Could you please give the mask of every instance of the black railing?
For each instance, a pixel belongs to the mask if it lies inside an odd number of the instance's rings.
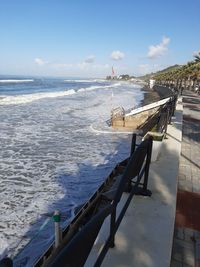
[[[134,195],[139,194],[147,196],[151,196],[151,192],[147,189],[148,185],[148,177],[151,158],[152,144],[152,139],[151,137],[143,141],[140,145],[136,146],[136,135],[133,133],[130,156],[127,160],[123,161],[120,171],[122,174],[115,177],[112,182],[112,186],[107,190],[100,191],[92,205],[91,211],[87,214],[86,219],[90,214],[90,218],[80,225],[77,228],[66,244],[61,246],[57,252],[52,254],[47,260],[43,261],[43,266],[56,267],[68,266],[75,267],[80,267],[84,265],[89,255],[102,224],[105,218],[110,214],[110,231],[106,241],[94,265],[94,267],[100,266],[106,254],[110,247],[114,247],[115,235],[129,205]],[[116,212],[118,204],[119,203],[124,192],[128,193],[127,199],[119,215],[117,216]],[[0,267],[11,267],[11,261],[3,259],[0,263]]]
[[[120,178],[115,180],[111,188],[107,191],[100,194],[96,213],[93,218],[90,219],[82,228],[58,254],[51,264],[45,265],[50,267],[73,266],[80,267],[84,265],[87,258],[105,217],[110,214],[110,233],[94,265],[94,267],[100,266],[109,248],[114,246],[115,235],[119,226],[132,199],[135,194],[141,194],[149,197],[152,193],[147,189],[148,181],[148,175],[151,158],[152,140],[151,138],[144,141],[135,149],[135,141],[136,137],[134,133],[132,141],[131,155],[123,173]],[[124,192],[128,192],[128,197],[119,215],[116,215],[116,210],[119,202]],[[71,255],[77,255],[78,252],[78,258]],[[97,226],[97,221],[99,222]]]
[[[63,266],[75,267],[84,266],[85,263],[92,248],[96,238],[105,219],[112,211],[112,206],[113,205],[109,204],[103,208],[78,232],[68,244],[67,246],[62,249],[60,253],[56,256],[52,263],[46,266],[53,267],[65,267]]]
[[[0,261],[0,267],[13,267],[13,263],[12,259],[11,259],[7,257],[3,259]]]
[[[174,93],[174,94],[170,99],[165,105],[161,106],[156,127],[156,130],[159,132],[166,134],[167,130],[168,123],[169,124],[171,124],[171,120],[174,115],[176,109],[177,97],[178,97],[176,93]]]
[[[103,223],[106,217],[110,214],[110,231],[106,241],[94,265],[92,266],[96,267],[100,266],[104,258],[110,247],[114,247],[115,243],[115,235],[129,205],[134,195],[140,194],[146,196],[151,196],[151,192],[148,188],[148,180],[152,149],[152,137],[148,138],[138,145],[136,145],[136,135],[133,134],[131,146],[130,157],[119,164],[115,168],[106,180],[83,207],[72,222],[63,232],[63,234],[66,238],[65,242],[60,246],[59,250],[55,251],[53,244],[49,248],[35,265],[36,266],[40,266],[59,267],[64,266],[79,267],[83,267],[90,253],[96,238]],[[168,123],[171,123],[171,118],[174,114],[177,98],[175,94],[166,105],[162,107],[158,123],[158,130],[166,132]],[[128,193],[127,199],[118,216],[116,213],[117,207],[124,192]],[[0,261],[0,267],[13,267],[12,259],[6,258]],[[48,255],[49,259],[45,260]]]

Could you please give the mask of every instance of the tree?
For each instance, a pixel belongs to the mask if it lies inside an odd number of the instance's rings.
[[[194,55],[195,61],[196,62],[200,62],[200,52],[199,52]]]
[[[180,66],[176,66],[172,68],[165,69],[164,71],[159,72],[154,75],[154,78],[158,83],[167,85],[174,84],[177,88],[186,87],[190,89],[194,89],[196,84],[200,82],[200,53],[199,51],[198,55],[195,55],[196,60],[188,62],[186,65]]]

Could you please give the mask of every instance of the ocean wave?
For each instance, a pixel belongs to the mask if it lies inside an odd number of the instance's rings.
[[[112,134],[114,135],[121,134],[119,135],[123,134],[127,135],[128,134],[133,134],[133,131],[123,130],[125,131],[113,130],[114,129],[110,127],[110,128],[104,125],[100,125],[102,126],[98,128],[100,129],[95,128],[95,127],[92,123],[89,127],[89,130],[92,132],[99,134]]]
[[[77,92],[73,89],[69,90],[60,92],[56,92],[40,93],[30,94],[15,96],[6,96],[0,99],[0,105],[5,105],[20,104],[24,104],[28,103],[45,98],[51,98],[60,97],[64,96],[71,95],[75,94]]]
[[[91,87],[82,88],[78,89],[77,92],[81,92],[90,91],[98,89],[103,88],[102,86],[89,86]]]
[[[23,83],[30,82],[34,82],[34,79],[3,79],[5,80],[1,79],[0,78],[0,83]]]
[[[45,93],[47,92],[39,93],[27,94],[11,96],[1,96],[0,99],[0,105],[5,105],[20,104],[24,104],[28,103],[42,99],[47,98],[53,98],[71,95],[78,93],[100,89],[114,88],[122,85],[120,84],[122,83],[116,83],[111,85],[107,85],[101,86],[102,85],[94,86],[90,86],[85,88],[81,88],[77,90],[72,89],[64,91],[58,92],[51,92]]]
[[[66,82],[71,82],[69,83],[73,82],[82,83],[87,83],[100,82],[104,82],[107,80],[101,79],[90,79],[86,80],[88,79],[83,80],[77,79],[78,80],[75,79],[73,80],[63,80]]]
[[[99,86],[92,86],[84,88],[77,89],[79,90],[77,92],[94,91],[92,90],[102,89],[111,88],[121,86],[121,84],[120,83],[116,83],[116,84],[109,85]]]

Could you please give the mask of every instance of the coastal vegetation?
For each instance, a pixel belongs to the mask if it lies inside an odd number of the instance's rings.
[[[200,52],[199,52],[194,56],[194,60],[187,63],[188,64],[182,65],[175,65],[168,68],[162,71],[152,74],[148,77],[154,79],[158,84],[172,86],[176,87],[177,89],[182,88],[187,88],[191,90],[195,89],[195,87],[200,85]]]
[[[138,81],[138,79],[143,80],[147,82],[151,79],[155,80],[157,84],[170,86],[175,87],[178,89],[183,88],[181,89],[187,88],[191,90],[194,90],[196,86],[200,88],[200,52],[199,52],[194,55],[194,59],[186,64],[184,65],[179,65],[177,64],[169,67],[163,70],[159,71],[155,73],[151,73],[138,78],[131,76],[127,74],[123,74],[118,76],[107,76],[106,79],[109,80],[136,81]]]

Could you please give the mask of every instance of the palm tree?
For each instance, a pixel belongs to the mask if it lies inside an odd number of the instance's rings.
[[[176,68],[166,70],[162,72],[162,71],[155,74],[154,73],[154,78],[159,84],[166,85],[173,84],[175,85],[177,89],[184,88],[188,87],[187,88],[191,90],[194,89],[197,83],[200,83],[200,52],[198,52],[195,56],[195,61],[191,61],[189,62],[185,65],[174,67]]]
[[[200,62],[200,52],[199,52],[194,55],[195,61],[196,62]]]

